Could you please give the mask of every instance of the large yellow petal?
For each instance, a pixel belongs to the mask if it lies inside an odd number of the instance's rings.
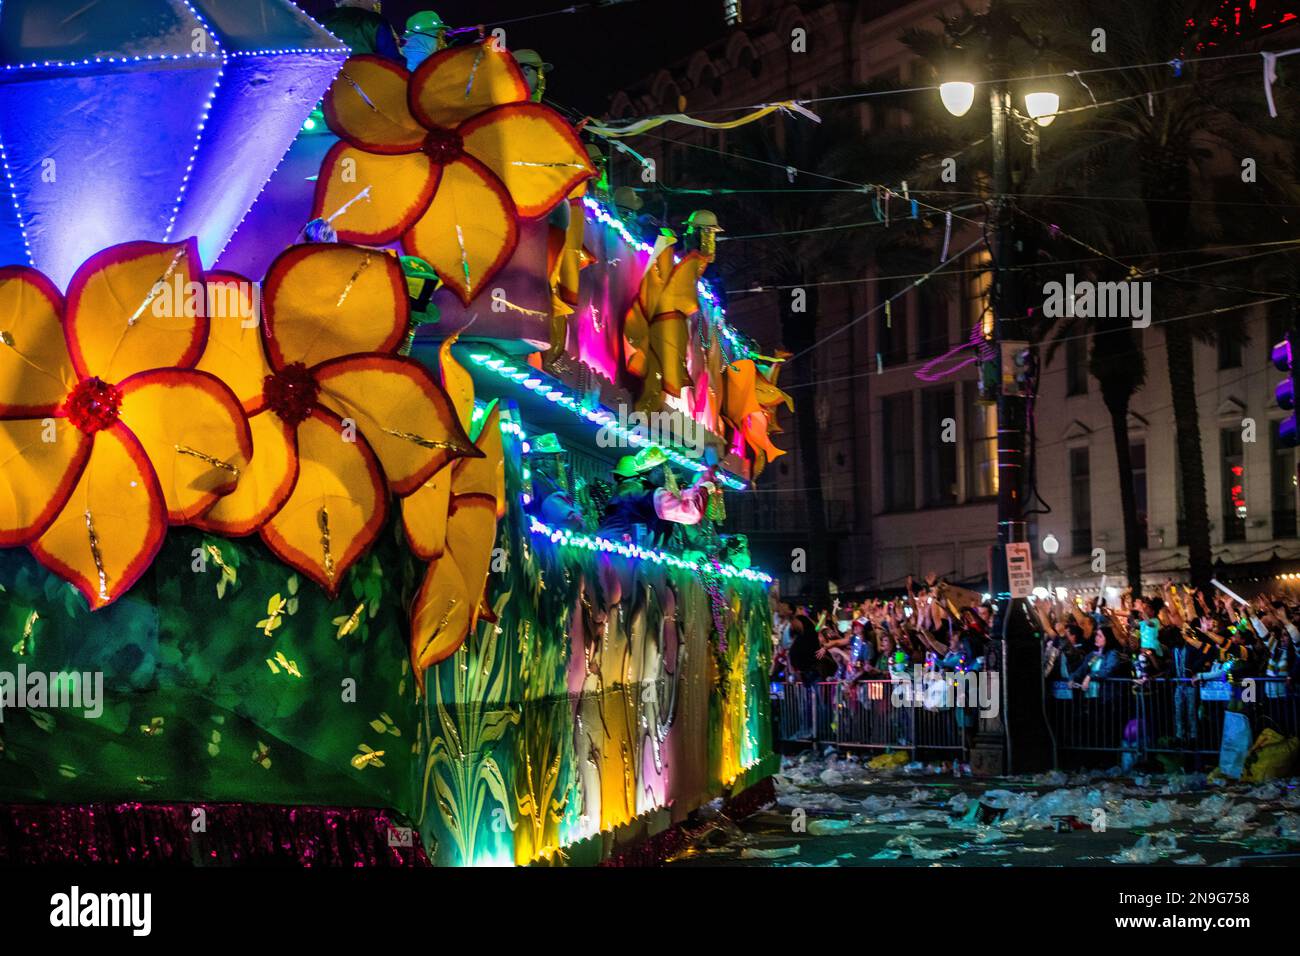
[[[215,504],[195,525],[209,531],[228,536],[243,536],[257,531],[282,507],[294,488],[298,474],[296,430],[282,421],[274,412],[267,410],[250,415],[248,421],[254,449],[253,458],[243,470],[233,492],[217,500]]]
[[[470,630],[470,617],[479,594],[471,595],[455,562],[445,557],[430,565],[412,607],[410,647],[412,664],[418,685],[423,688],[427,669],[452,655],[464,642]]]
[[[428,210],[402,239],[405,250],[428,261],[443,281],[467,305],[509,260],[518,243],[518,226],[514,205],[500,180],[478,160],[467,155],[443,167],[442,177]]]
[[[209,334],[205,348],[196,368],[214,375],[228,386],[246,410],[255,409],[261,402],[264,379],[272,371],[265,354],[264,337],[253,282],[234,273],[209,273],[207,278]]]
[[[159,480],[172,524],[186,524],[206,513],[220,497],[232,492],[253,455],[253,446],[246,415],[231,390],[211,374],[196,371],[159,370],[137,374],[121,384],[122,400],[119,420],[129,428],[145,450]]]
[[[51,571],[73,584],[86,598],[92,610],[107,606],[128,590],[148,568],[162,544],[167,525],[166,509],[159,483],[142,447],[124,424],[118,422],[95,434],[90,458],[66,505],[41,537],[29,546],[34,556]]]
[[[382,245],[395,241],[425,213],[437,187],[441,167],[433,164],[427,156],[420,152],[401,155],[385,155],[363,151],[344,141],[331,148],[322,162],[315,189],[312,217],[328,219],[342,240]]]
[[[505,185],[521,217],[536,218],[545,215],[566,198],[577,184],[595,175],[596,171],[572,127],[551,108],[532,102],[491,108],[468,121],[460,129],[465,150],[492,170]]]
[[[593,260],[584,249],[586,222],[585,210],[581,202],[570,200],[569,222],[564,234],[563,250],[558,258],[552,280],[558,285],[558,296],[568,306],[576,310],[579,300],[580,272],[591,264]]]
[[[0,418],[43,417],[57,410],[77,380],[67,348],[62,326],[63,297],[55,286],[42,274],[28,267],[14,266],[0,269]]]
[[[196,364],[202,352],[208,329],[202,267],[196,240],[177,243],[130,242],[101,251],[80,267],[71,281],[67,297],[67,339],[73,363],[81,377],[95,376],[113,385],[142,370],[171,367],[188,368]]]
[[[321,387],[319,402],[343,418],[352,420],[376,453],[392,489],[399,495],[410,494],[453,459],[480,455],[461,426],[451,401],[424,367],[410,359],[375,354],[334,360],[316,369],[316,379]]]
[[[497,521],[492,497],[474,494],[454,497],[447,525],[447,549],[441,558],[430,565],[412,609],[411,640],[411,658],[418,681],[423,687],[425,669],[453,655],[473,629],[481,613],[484,593],[496,538]]]
[[[734,361],[725,367],[723,373],[723,385],[724,393],[722,415],[734,427],[740,429],[750,415],[761,410],[756,393],[757,369],[752,359]]]
[[[483,457],[464,459],[455,463],[452,491],[454,495],[478,494],[493,497],[498,519],[505,514],[504,450],[500,428],[500,412],[499,401],[494,401],[475,443]]]
[[[484,592],[491,565],[492,555],[496,542],[497,519],[495,498],[490,494],[462,494],[453,496],[447,531],[447,552],[443,560],[454,559],[474,604],[471,611],[470,624],[471,629],[477,624],[480,610],[479,598]]]
[[[408,72],[398,64],[378,56],[363,55],[348,59],[323,99],[323,112],[330,129],[352,144],[373,153],[401,153],[418,150],[427,132],[413,117],[408,106]]]
[[[758,402],[763,408],[773,408],[778,405],[785,404],[788,410],[793,412],[794,408],[792,396],[777,387],[765,377],[758,375],[755,381],[755,395]]]
[[[524,102],[530,97],[528,85],[512,56],[491,39],[482,44],[450,48],[430,56],[413,74],[410,84],[410,105],[413,116],[427,127],[452,127],[492,106]]]
[[[698,281],[710,262],[697,252],[691,251],[679,262],[673,265],[667,281],[656,300],[652,315],[673,311],[689,316],[700,310],[698,298]]]
[[[787,453],[773,445],[768,435],[769,427],[768,413],[761,411],[756,411],[747,416],[742,424],[742,432],[747,442],[755,449],[764,453],[768,462],[772,461]]]
[[[91,450],[91,441],[65,418],[50,419],[0,420],[0,547],[12,547],[25,544],[39,536],[64,506],[76,485]]]
[[[666,245],[658,255],[649,260],[638,289],[638,300],[647,317],[652,317],[657,311],[657,302],[672,274],[674,268],[673,249],[672,245]]]
[[[361,436],[350,442],[340,419],[319,407],[297,427],[299,474],[294,490],[280,511],[263,526],[260,536],[279,558],[315,581],[333,597],[337,596],[344,574],[375,540],[387,516],[388,496],[376,458]]]
[[[690,341],[687,319],[681,312],[662,312],[654,317],[649,326],[649,349],[660,376],[659,380],[665,390],[674,396],[679,396],[683,388],[691,383],[686,362]]]
[[[439,349],[439,368],[442,387],[449,397],[457,413],[462,426],[468,433],[472,420],[475,401],[475,391],[472,377],[455,358],[452,349],[459,337],[459,333],[454,333],[443,341]]]
[[[448,467],[440,470],[415,491],[401,501],[403,525],[410,548],[421,560],[430,561],[441,557],[444,553],[453,477],[452,468]]]
[[[639,378],[644,378],[647,373],[647,358],[646,351],[649,339],[649,325],[640,301],[636,301],[629,310],[624,322],[625,362],[628,372]]]
[[[312,366],[331,359],[358,353],[394,352],[406,333],[410,314],[406,283],[398,258],[376,250],[347,245],[315,244],[294,246],[282,253],[271,266],[264,284],[264,308],[268,358],[277,369],[296,362]]]

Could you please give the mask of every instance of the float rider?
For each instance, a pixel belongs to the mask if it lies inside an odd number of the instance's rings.
[[[408,70],[413,73],[428,57],[448,47],[447,39],[448,27],[436,12],[427,10],[415,13],[407,21],[403,38],[402,48]]]
[[[530,49],[521,49],[513,52],[513,56],[522,73],[530,91],[530,98],[532,102],[540,102],[545,92],[546,84],[546,77],[553,67],[550,63],[545,62],[537,51]]]
[[[376,0],[335,0],[335,7],[320,18],[320,23],[336,37],[347,45],[354,55],[376,55],[401,64],[405,63],[396,34],[392,26],[380,12],[380,3]]]

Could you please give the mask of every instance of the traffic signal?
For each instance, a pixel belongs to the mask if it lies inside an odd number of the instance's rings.
[[[1286,338],[1276,344],[1272,350],[1272,359],[1275,367],[1289,374],[1275,387],[1275,397],[1280,408],[1293,412],[1279,423],[1279,440],[1288,447],[1294,447],[1300,444],[1300,430],[1297,425],[1296,406],[1296,397],[1300,390],[1297,386],[1297,370],[1293,358],[1298,335],[1294,328],[1287,333]]]

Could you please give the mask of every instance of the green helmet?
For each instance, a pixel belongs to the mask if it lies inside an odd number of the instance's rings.
[[[447,26],[436,12],[427,10],[415,13],[408,20],[406,24],[406,32],[410,33],[434,35],[447,29]]]

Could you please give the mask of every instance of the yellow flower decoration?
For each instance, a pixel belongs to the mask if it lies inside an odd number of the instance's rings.
[[[518,220],[544,217],[578,185],[596,172],[571,126],[551,108],[530,102],[528,86],[510,54],[490,40],[480,45],[456,47],[432,55],[413,74],[376,55],[349,58],[323,102],[327,124],[343,139],[325,156],[317,182],[314,216],[330,218],[341,239],[383,245],[400,239],[405,251],[430,263],[444,283],[468,304],[509,260],[518,242]]]
[[[411,611],[411,658],[419,687],[424,688],[424,671],[455,653],[484,615],[486,591],[498,521],[505,511],[504,452],[500,429],[499,406],[494,402],[484,418],[476,443],[481,457],[462,460],[439,474],[403,502],[403,518],[408,540],[417,554],[431,561]],[[463,422],[468,423],[475,403],[469,377],[451,355],[452,338],[439,351],[444,386],[452,396]]]
[[[172,244],[134,242],[112,247],[91,258],[73,275],[66,300],[43,274],[23,266],[0,270],[0,474],[0,547],[25,545],[44,566],[78,588],[94,610],[108,605],[128,590],[150,565],[161,546],[168,524],[194,523],[235,487],[253,452],[249,426],[232,390],[212,376],[193,369],[210,330],[202,294],[204,277],[195,241]],[[189,296],[171,290],[200,289],[191,309]]]
[[[679,261],[675,261],[672,244],[661,242],[662,248],[649,260],[637,296],[624,320],[624,335],[627,371],[643,381],[637,404],[638,411],[656,411],[663,407],[665,392],[679,397],[682,389],[693,384],[687,364],[690,341],[688,317],[699,310],[697,282],[710,261],[697,252],[690,252]]]
[[[408,328],[409,308],[401,266],[394,256],[361,247],[326,244],[292,246],[273,263],[263,284],[263,328],[230,323],[215,331],[199,366],[227,381],[247,411],[257,454],[238,488],[202,519],[202,528],[227,535],[259,533],[272,552],[336,597],[345,571],[370,547],[388,515],[388,492],[409,495],[456,458],[480,455],[468,438],[447,395],[421,364],[395,354]],[[214,282],[241,281],[220,275]]]

